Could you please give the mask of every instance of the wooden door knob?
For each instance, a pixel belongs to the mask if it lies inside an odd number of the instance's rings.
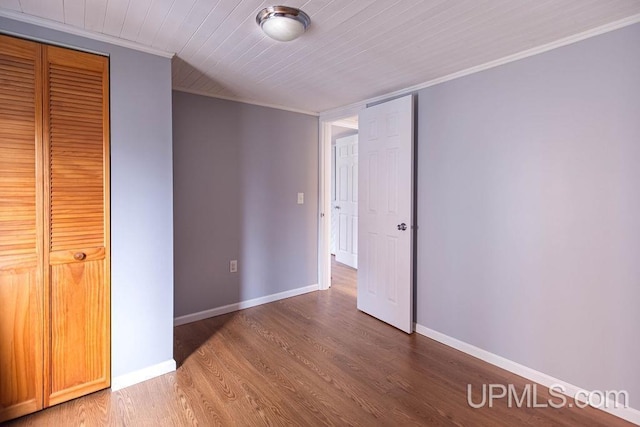
[[[80,261],[84,260],[86,258],[86,254],[82,252],[78,252],[74,254],[73,257],[75,260]]]

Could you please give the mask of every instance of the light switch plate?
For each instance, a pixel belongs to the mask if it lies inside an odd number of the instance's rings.
[[[304,193],[298,193],[297,196],[297,203],[300,204],[304,204]]]
[[[231,274],[237,272],[238,266],[238,261],[236,260],[231,260],[229,266]]]

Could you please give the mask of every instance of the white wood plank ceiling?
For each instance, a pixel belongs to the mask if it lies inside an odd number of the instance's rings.
[[[325,111],[416,85],[624,19],[635,19],[640,12],[640,0],[293,0],[264,1],[260,0],[0,0],[0,9],[15,17],[30,15],[96,33],[104,34],[175,54],[173,62],[173,85],[176,89],[312,112]],[[287,43],[277,42],[266,37],[255,23],[255,16],[259,10],[274,3],[302,8],[311,17],[312,25],[300,39]]]

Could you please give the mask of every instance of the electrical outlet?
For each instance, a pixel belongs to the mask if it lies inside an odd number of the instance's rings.
[[[297,203],[300,204],[304,204],[304,193],[298,193],[297,196]]]
[[[238,261],[236,260],[231,260],[229,266],[229,268],[231,273],[236,273],[238,270]]]

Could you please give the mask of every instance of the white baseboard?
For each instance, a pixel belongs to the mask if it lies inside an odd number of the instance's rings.
[[[174,359],[172,359],[123,375],[112,378],[111,390],[116,391],[133,385],[165,374],[176,370],[176,363]]]
[[[319,290],[319,285],[317,284],[312,285],[262,297],[231,304],[206,310],[191,314],[181,316],[174,318],[174,326],[177,326],[205,319],[264,304],[295,296]]]
[[[415,331],[420,334],[496,366],[516,374],[541,385],[548,387],[555,385],[560,385],[564,387],[564,394],[573,399],[577,392],[583,389],[574,385],[520,364],[490,352],[418,324],[415,324]],[[611,403],[609,407],[596,408],[640,426],[640,411],[630,407],[626,408],[620,407],[615,408]]]

